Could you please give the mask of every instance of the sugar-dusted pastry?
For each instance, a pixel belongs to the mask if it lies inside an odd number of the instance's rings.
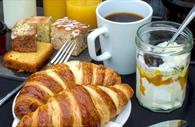
[[[11,68],[16,70],[20,72],[26,71],[24,72],[34,72],[38,70],[44,63],[49,57],[52,53],[53,51],[53,47],[50,43],[42,42],[37,42],[37,51],[35,52],[22,52],[10,51],[5,54],[3,58],[4,65],[9,68]]]
[[[103,86],[111,86],[115,84],[119,84],[121,83],[121,79],[120,75],[116,72],[109,68],[107,68],[102,65],[97,65],[92,63],[86,62],[75,61],[71,61],[66,63],[62,64],[55,65],[49,69],[32,74],[26,81],[23,88],[21,90],[19,95],[16,100],[15,111],[16,117],[20,118],[29,113],[34,111],[40,106],[46,103],[49,98],[55,95],[64,90],[69,89],[75,86],[76,84],[81,85],[91,85],[91,84]]]
[[[29,24],[35,24],[37,29],[37,41],[46,42],[50,42],[50,35],[51,29],[50,27],[52,23],[52,19],[51,17],[39,16],[32,16],[32,17],[25,19],[25,22]]]
[[[124,108],[133,95],[133,91],[131,87],[127,84],[117,84],[113,86],[91,86],[93,85],[85,86],[83,85],[77,86],[70,90],[66,90],[50,98],[46,104],[39,107],[35,112],[25,115],[20,121],[17,127],[102,127],[108,122],[119,114]]]
[[[74,36],[76,37],[73,40],[74,43],[76,43],[76,47],[72,54],[72,55],[77,56],[86,48],[87,48],[87,44],[86,40],[88,32],[89,26],[85,24],[78,22],[74,20],[70,20],[66,17],[62,19],[58,19],[55,23],[54,22],[51,28],[51,42],[53,45],[55,49],[60,49],[60,48],[65,42],[69,40]]]
[[[17,22],[13,29],[12,30],[11,38],[12,40],[12,50],[22,52],[35,52],[37,50],[36,35],[36,25],[30,24],[25,23],[25,20],[20,20],[22,21]]]

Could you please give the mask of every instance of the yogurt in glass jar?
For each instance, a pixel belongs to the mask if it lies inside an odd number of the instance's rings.
[[[152,22],[144,25],[138,29],[136,38],[137,52],[136,59],[137,63],[136,80],[136,95],[138,100],[141,105],[155,112],[169,112],[182,106],[185,98],[186,89],[188,73],[188,69],[190,61],[191,50],[193,46],[192,35],[191,31],[186,28],[176,40],[175,42],[168,42],[179,27],[179,24],[167,21],[158,21],[156,22]]]

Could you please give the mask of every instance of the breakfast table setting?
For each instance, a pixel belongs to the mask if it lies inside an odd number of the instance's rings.
[[[60,127],[82,126],[91,127],[101,126],[108,127],[195,127],[195,80],[194,76],[195,72],[195,52],[194,48],[195,24],[195,1],[191,0],[119,0],[40,0],[0,0],[0,127],[47,127],[51,126]]]

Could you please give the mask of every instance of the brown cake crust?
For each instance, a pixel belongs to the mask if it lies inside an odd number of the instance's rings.
[[[36,25],[28,24],[24,22],[24,20],[23,20],[21,21],[20,21],[16,24],[12,30],[12,36],[11,34],[12,42],[12,49],[13,51],[24,52],[35,52],[37,50],[36,37]]]
[[[47,43],[44,43],[48,45],[47,46],[43,44],[39,44],[44,42],[38,42],[38,47],[37,52],[28,53],[22,52],[20,52],[10,51],[5,54],[3,58],[4,65],[9,68],[11,68],[17,70],[19,72],[35,72],[41,68],[41,67],[44,63],[49,57],[53,52],[53,48],[51,44]],[[32,59],[33,58],[35,59]]]
[[[37,49],[36,39],[35,34],[33,35],[17,36],[14,40],[13,38],[12,44],[12,48],[14,51],[25,52],[35,52]]]

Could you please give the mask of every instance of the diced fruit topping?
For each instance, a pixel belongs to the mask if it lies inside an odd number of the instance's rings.
[[[164,63],[162,59],[160,57],[146,53],[145,52],[144,57],[145,63],[150,67],[158,67],[162,64]]]

